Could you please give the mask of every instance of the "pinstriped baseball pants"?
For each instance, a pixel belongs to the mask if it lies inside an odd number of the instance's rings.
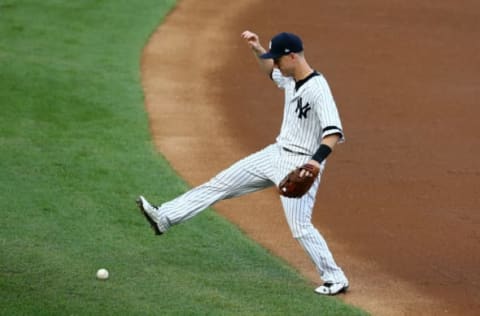
[[[207,182],[160,206],[156,217],[160,220],[159,227],[165,232],[170,226],[181,223],[193,217],[218,201],[239,196],[279,184],[285,175],[295,168],[307,162],[310,157],[285,151],[277,144],[273,144],[239,161],[217,175]],[[293,236],[301,245],[313,261],[322,279],[326,282],[340,282],[347,280],[341,268],[336,264],[330,251],[324,239],[316,228],[310,223],[316,194],[320,181],[320,175],[308,193],[301,198],[288,198],[281,196],[281,200],[287,221]],[[322,164],[320,174],[322,174],[324,165]]]

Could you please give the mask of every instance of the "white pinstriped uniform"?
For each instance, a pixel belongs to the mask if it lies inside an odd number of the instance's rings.
[[[317,73],[306,80],[296,91],[295,82],[292,78],[283,76],[278,69],[273,69],[272,78],[279,87],[285,90],[285,101],[284,116],[280,133],[275,143],[239,161],[217,175],[207,182],[166,203],[161,205],[153,216],[161,231],[165,232],[173,225],[181,223],[191,218],[218,201],[242,195],[276,185],[293,169],[309,161],[320,145],[321,138],[334,133],[340,133],[343,142],[342,126],[336,106],[329,87],[323,76]],[[314,263],[322,278],[326,282],[343,282],[347,280],[341,268],[337,266],[329,249],[324,239],[312,224],[311,219],[315,198],[325,164],[325,160],[321,165],[319,176],[307,194],[300,198],[288,198],[281,196],[281,200],[287,221],[292,233],[293,237],[297,239]]]

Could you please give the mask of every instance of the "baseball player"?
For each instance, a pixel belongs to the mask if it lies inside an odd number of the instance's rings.
[[[280,196],[287,222],[293,236],[300,243],[315,265],[324,283],[315,289],[317,294],[334,295],[348,290],[349,283],[343,271],[336,263],[323,237],[312,224],[311,219],[316,195],[327,158],[337,143],[344,140],[342,126],[334,99],[324,76],[310,67],[305,58],[301,38],[291,33],[280,33],[272,38],[268,52],[262,47],[256,33],[245,31],[240,35],[253,52],[261,68],[285,94],[283,121],[276,142],[253,154],[237,162],[205,183],[160,206],[153,206],[141,195],[136,202],[157,235],[164,233],[173,226],[188,220],[218,201],[239,196],[273,186],[279,186],[284,178],[293,170],[302,165],[310,167],[298,169],[300,178],[313,178],[305,194],[290,198],[281,193],[287,189],[280,186]]]

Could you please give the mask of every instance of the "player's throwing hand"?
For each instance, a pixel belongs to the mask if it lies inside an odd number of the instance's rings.
[[[265,74],[270,75],[272,72],[274,64],[272,59],[263,59],[259,57],[266,52],[265,48],[260,44],[259,36],[255,33],[247,30],[241,33],[241,37],[245,40],[251,49],[259,64],[261,69]]]
[[[246,41],[252,49],[257,50],[261,50],[262,47],[261,47],[258,35],[250,31],[246,30],[241,35],[244,40],[246,40]]]

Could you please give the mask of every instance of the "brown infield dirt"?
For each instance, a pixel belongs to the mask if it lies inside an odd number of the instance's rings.
[[[237,160],[273,142],[280,128],[284,95],[259,70],[252,54],[239,36],[246,28],[258,33],[266,47],[271,36],[281,31],[297,32],[304,40],[306,56],[310,64],[325,75],[331,86],[340,111],[347,139],[331,156],[322,181],[314,213],[314,222],[325,237],[337,261],[345,270],[351,281],[351,290],[338,298],[378,315],[480,315],[480,108],[478,104],[480,97],[480,1],[404,1],[399,0],[329,1],[308,0],[296,2],[247,0],[237,1],[207,1],[183,0],[154,34],[144,51],[142,66],[143,83],[152,132],[157,148],[191,186],[199,185]],[[291,236],[276,192],[272,189],[217,204],[214,208],[261,244],[291,264],[316,285],[321,282],[307,256]]]

